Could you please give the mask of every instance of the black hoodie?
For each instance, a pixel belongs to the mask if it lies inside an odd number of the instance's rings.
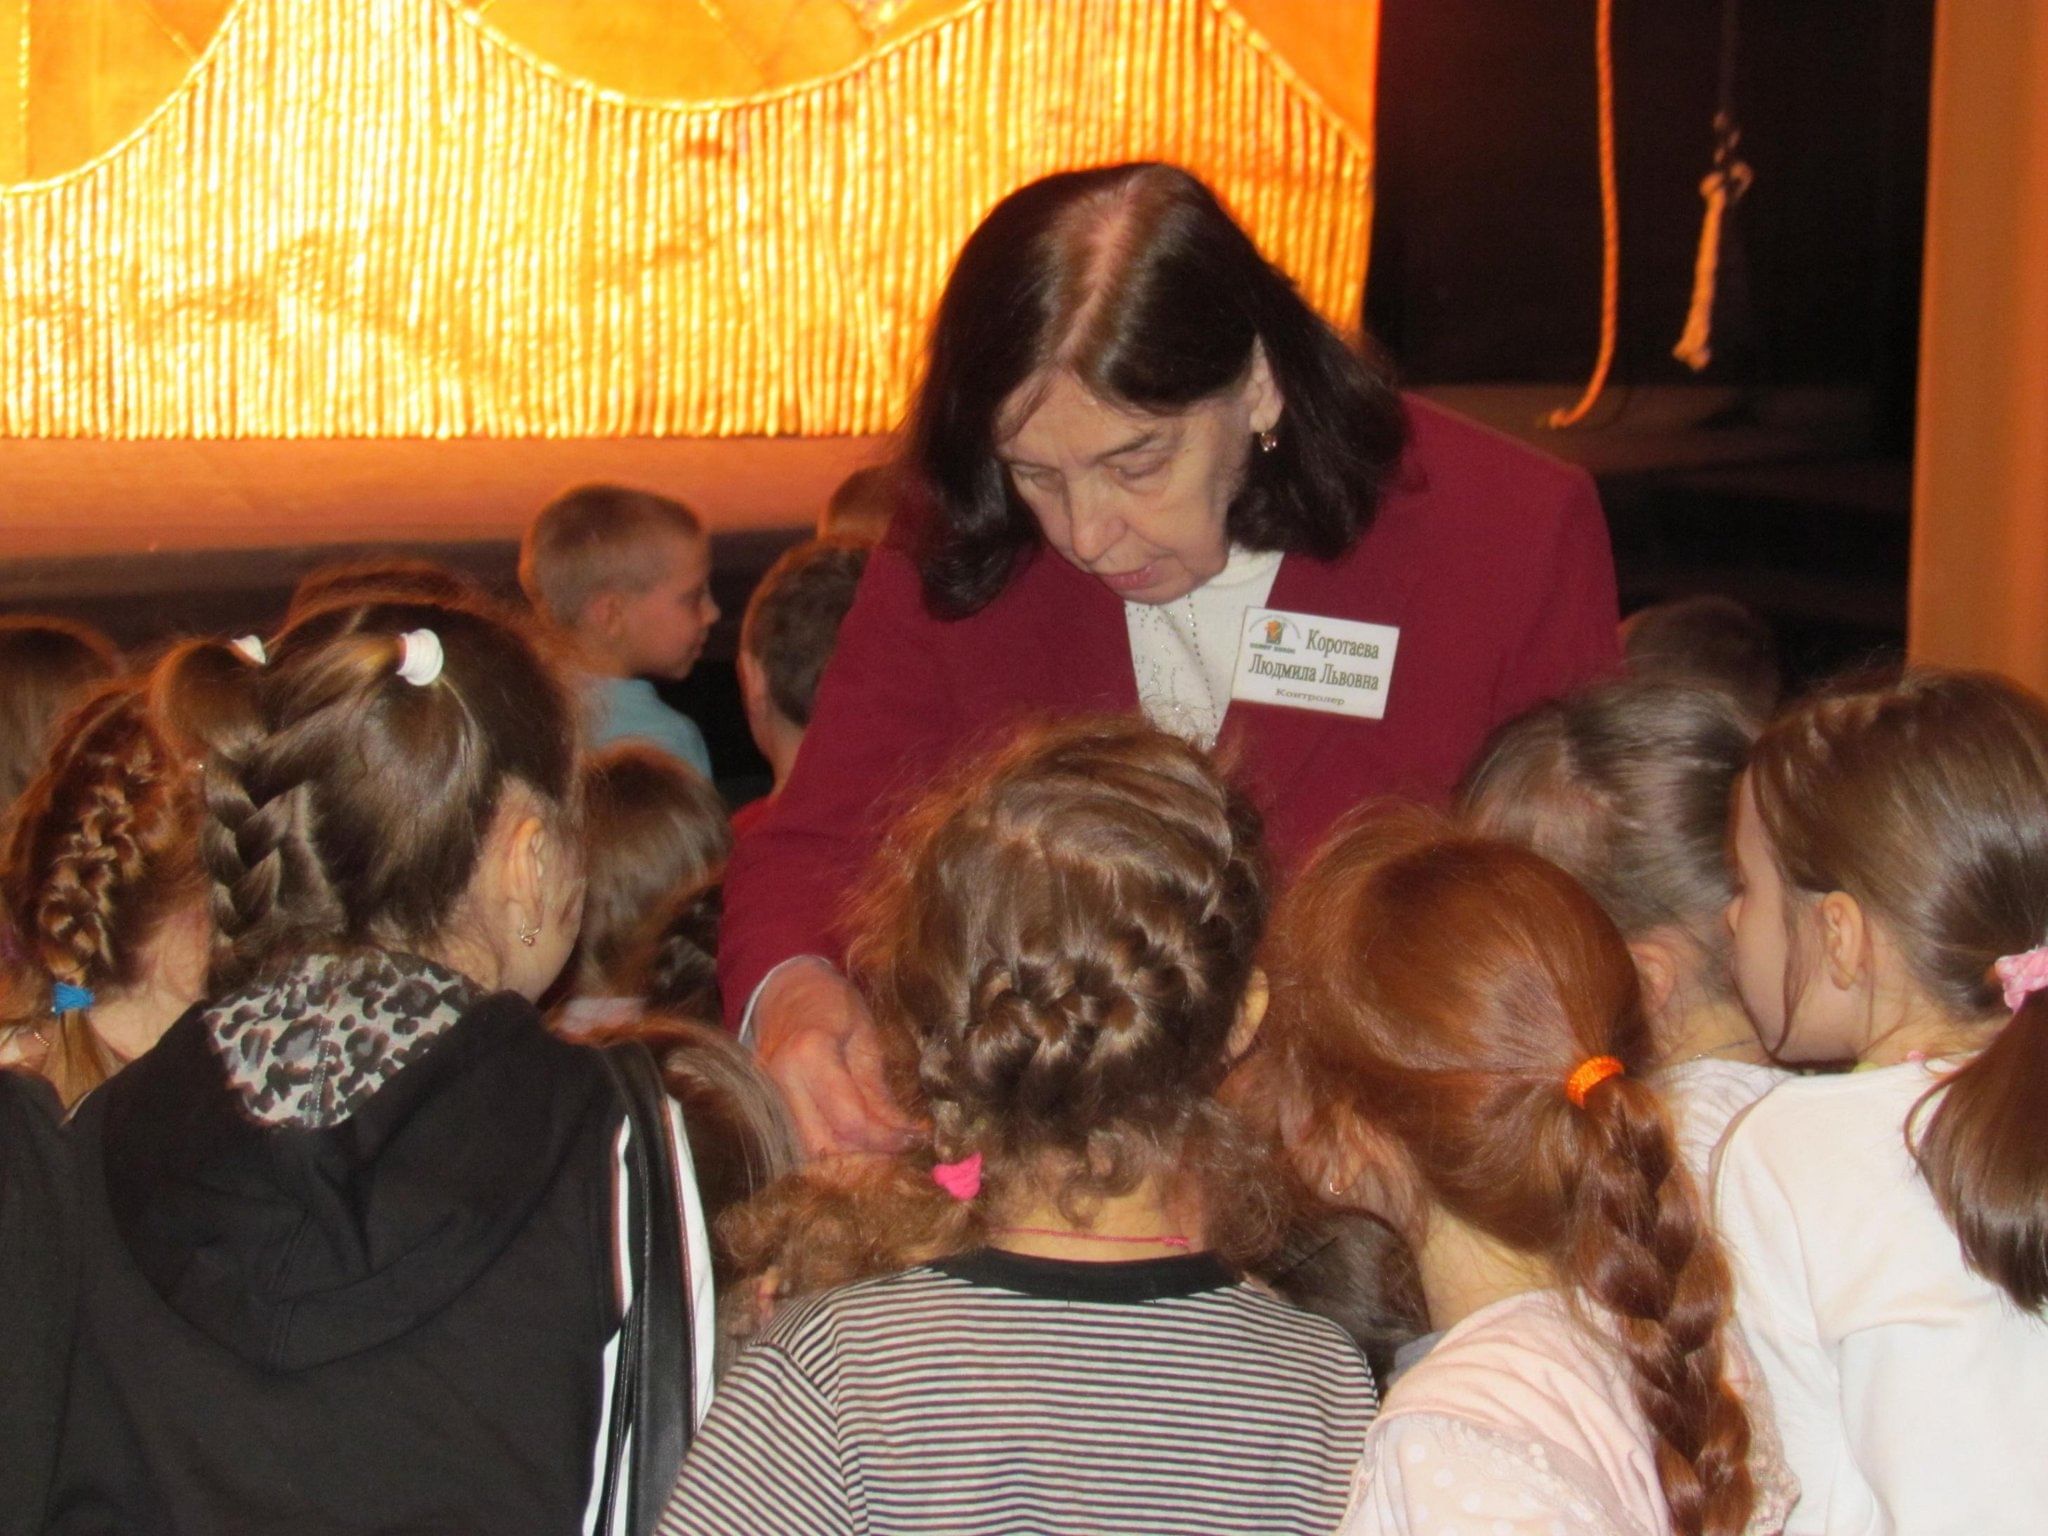
[[[0,1534],[41,1530],[63,1405],[76,1279],[75,1229],[68,1159],[59,1135],[60,1108],[47,1083],[21,1072],[0,1068]]]
[[[612,1148],[621,1110],[595,1054],[552,1038],[524,998],[502,993],[477,999],[329,1125],[264,1124],[222,1062],[218,1013],[195,1007],[153,1049],[88,1099],[73,1122],[84,1269],[80,1322],[51,1531],[572,1533],[581,1529],[601,1411],[603,1345],[618,1325],[611,1268]]]

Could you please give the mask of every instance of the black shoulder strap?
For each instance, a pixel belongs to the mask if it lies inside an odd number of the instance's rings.
[[[609,1534],[620,1499],[624,1499],[625,1529],[639,1536],[652,1530],[672,1488],[693,1427],[694,1370],[687,1252],[676,1173],[678,1160],[667,1096],[652,1055],[642,1043],[628,1040],[600,1052],[621,1099],[631,1131],[628,1155],[628,1250],[633,1268],[633,1298],[622,1324],[597,1532]],[[632,1454],[628,1466],[624,1446],[630,1433]]]

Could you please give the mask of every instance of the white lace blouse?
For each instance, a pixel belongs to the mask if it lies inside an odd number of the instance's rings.
[[[1169,604],[1125,603],[1127,629],[1140,708],[1152,724],[1205,748],[1213,747],[1230,698],[1245,612],[1266,605],[1283,555],[1278,552],[1253,552],[1233,547],[1224,569],[1196,590]]]
[[[1574,1321],[1560,1293],[1540,1290],[1506,1298],[1463,1320],[1393,1386],[1365,1442],[1341,1536],[1668,1536],[1669,1511],[1657,1476],[1651,1438],[1619,1356]],[[1780,1531],[1794,1494],[1764,1408],[1753,1403],[1752,1472],[1758,1487],[1757,1508],[1747,1529],[1756,1536]]]

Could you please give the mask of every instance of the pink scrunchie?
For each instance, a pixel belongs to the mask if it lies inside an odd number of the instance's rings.
[[[2000,958],[1994,962],[1994,972],[2003,985],[2003,998],[2008,1009],[2017,1010],[2031,994],[2048,988],[2048,946],[2041,946],[2019,954]]]
[[[956,1201],[972,1201],[979,1193],[982,1180],[983,1156],[977,1152],[956,1162],[936,1164],[930,1173],[933,1181]]]

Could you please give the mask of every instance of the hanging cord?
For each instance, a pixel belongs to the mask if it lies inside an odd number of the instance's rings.
[[[1752,168],[1737,156],[1741,133],[1734,111],[1734,83],[1739,33],[1739,0],[1724,0],[1718,103],[1713,125],[1715,144],[1712,169],[1699,186],[1706,207],[1695,265],[1692,297],[1682,334],[1672,353],[1695,372],[1704,371],[1711,359],[1711,335],[1725,214],[1746,193],[1754,179]]]
[[[1596,28],[1603,247],[1601,338],[1593,373],[1580,400],[1570,408],[1551,411],[1542,420],[1553,430],[1573,426],[1584,419],[1603,392],[1613,360],[1618,329],[1620,241],[1615,149],[1612,35],[1613,0],[1598,0]]]

